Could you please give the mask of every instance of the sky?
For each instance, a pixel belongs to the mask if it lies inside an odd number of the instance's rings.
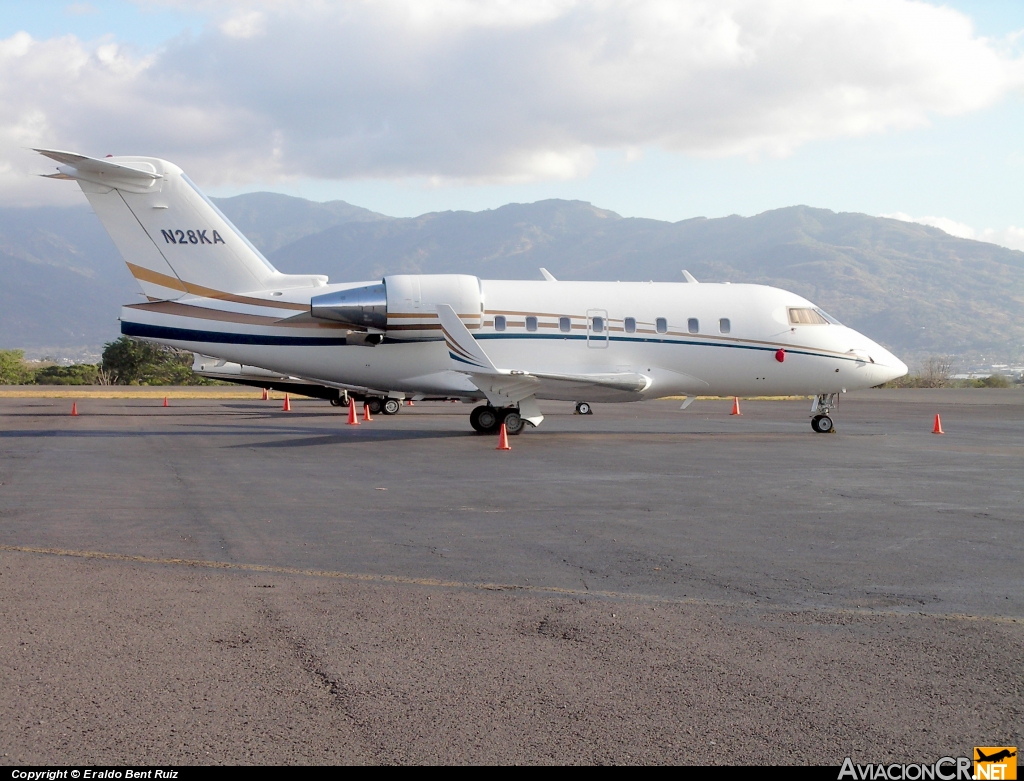
[[[697,216],[749,215],[796,204],[926,222],[958,235],[1024,250],[1024,3],[999,0],[928,2],[905,0],[377,0],[268,0],[245,2],[170,0],[0,1],[0,206],[81,203],[77,187],[37,177],[53,168],[30,147],[61,148],[90,155],[141,154],[172,159],[212,196],[269,190],[320,200],[340,199],[397,217],[453,209],[479,210],[549,198],[581,199],[628,216],[676,221]]]

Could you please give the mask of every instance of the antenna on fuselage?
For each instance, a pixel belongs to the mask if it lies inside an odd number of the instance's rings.
[[[696,280],[690,272],[684,269],[683,268],[682,273],[685,279],[689,283],[698,284],[698,280]]]
[[[546,281],[553,282],[559,281],[545,268],[541,267],[539,270]]]

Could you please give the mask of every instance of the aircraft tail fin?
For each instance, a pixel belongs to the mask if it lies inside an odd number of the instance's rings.
[[[326,276],[282,275],[176,165],[157,158],[124,156],[99,159],[65,151],[37,149],[39,153],[61,164],[49,178],[76,179],[145,294],[152,299],[176,299],[188,294],[223,299],[233,294],[293,287],[314,287],[326,284]]]

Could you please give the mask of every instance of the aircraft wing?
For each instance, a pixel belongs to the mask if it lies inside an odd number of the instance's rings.
[[[497,368],[452,308],[442,303],[437,309],[444,337],[452,362],[453,370],[466,374],[487,397],[489,402],[496,406],[507,406],[518,403],[524,418],[538,425],[542,417],[532,396],[545,386],[558,385],[563,391],[575,386],[584,391],[588,388],[599,388],[636,393],[642,392],[651,384],[651,378],[641,374],[627,372],[609,373],[545,373]]]

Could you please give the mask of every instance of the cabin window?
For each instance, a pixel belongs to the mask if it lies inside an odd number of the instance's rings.
[[[533,316],[527,316],[525,322],[527,331],[537,331],[538,325],[538,321],[537,317]]]
[[[656,318],[656,329],[657,333],[667,333],[667,318]]]
[[[569,317],[563,317],[565,316],[559,318],[559,331],[566,333],[570,332],[571,328],[571,321]]]
[[[499,315],[494,317],[494,327],[496,331],[506,331],[506,316]]]
[[[726,334],[730,333],[731,329],[731,324],[729,318],[723,318],[719,320],[720,324],[720,331],[722,334]]]
[[[695,334],[699,332],[699,320],[696,318],[689,318],[687,322],[688,333]]]
[[[801,308],[791,307],[789,310],[789,320],[791,324],[812,325],[824,325],[829,323],[829,320],[813,308]]]
[[[604,318],[598,316],[592,318],[592,333],[604,333]]]
[[[635,333],[636,329],[636,322],[635,318],[627,317],[624,321],[624,328],[625,332],[630,333]]]

